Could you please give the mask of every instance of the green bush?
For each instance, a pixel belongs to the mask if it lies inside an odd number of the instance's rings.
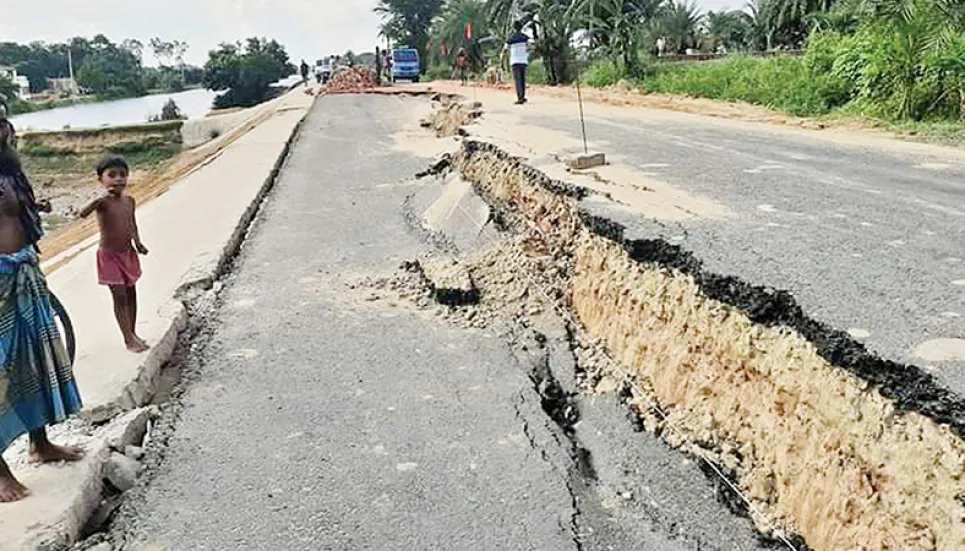
[[[537,59],[532,61],[527,70],[527,82],[533,84],[544,85],[549,83],[549,78],[545,63],[542,59]]]
[[[602,58],[592,62],[581,74],[581,82],[587,85],[597,87],[604,87],[613,85],[625,78],[625,72],[620,65],[610,58]]]
[[[141,140],[117,143],[106,147],[109,152],[121,155],[126,155],[149,152],[161,148],[167,147],[171,145],[170,141],[163,137],[159,136],[150,136]]]
[[[801,57],[786,56],[762,59],[743,56],[737,56],[718,61],[689,64],[665,65],[657,68],[641,82],[648,92],[677,94],[731,101],[743,101],[785,111],[797,115],[820,115],[828,113],[835,105],[830,101],[823,81],[814,79]]]
[[[428,67],[423,78],[428,81],[449,80],[452,75],[452,68],[440,63],[436,63]]]
[[[32,142],[27,141],[22,143],[19,148],[19,152],[24,156],[40,158],[46,158],[73,155],[73,151],[52,147],[42,143]]]

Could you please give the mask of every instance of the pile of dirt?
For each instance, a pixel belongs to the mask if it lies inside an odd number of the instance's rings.
[[[334,75],[327,85],[326,89],[329,94],[346,93],[359,93],[363,91],[372,89],[377,87],[376,75],[374,71],[362,66],[357,66],[345,69]]]

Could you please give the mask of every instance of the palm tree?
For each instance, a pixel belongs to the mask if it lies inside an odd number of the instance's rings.
[[[664,0],[583,0],[579,10],[586,19],[591,32],[591,41],[604,46],[614,57],[621,61],[628,72],[632,74],[638,69],[638,54],[643,28],[651,23],[660,11]]]
[[[730,11],[722,10],[718,12],[709,11],[705,18],[707,32],[715,46],[722,45],[729,49],[742,49],[747,47],[751,32],[751,23],[749,15],[740,11]]]
[[[777,31],[776,16],[777,7],[774,0],[752,0],[746,5],[745,12],[748,16],[748,19],[750,23],[752,39],[756,41],[758,47],[763,47],[764,50],[769,51],[773,49],[775,37]]]
[[[656,21],[657,27],[667,41],[668,51],[683,53],[687,48],[696,46],[698,33],[703,17],[696,4],[688,0],[669,0],[661,14]]]
[[[488,13],[485,0],[449,0],[445,5],[441,13],[433,23],[431,31],[432,43],[438,45],[444,45],[445,49],[451,52],[460,47],[472,47],[473,41],[467,39],[467,26],[471,25],[473,38],[478,37],[485,37],[489,32],[489,24]]]

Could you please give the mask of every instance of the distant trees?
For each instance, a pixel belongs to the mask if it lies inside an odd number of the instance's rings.
[[[93,93],[106,98],[115,98],[139,95],[147,92],[141,77],[142,68],[140,59],[134,52],[112,42],[103,35],[96,35],[94,39],[86,43],[81,64],[76,72],[76,78],[79,85]]]
[[[149,42],[151,49],[158,64],[158,78],[157,87],[172,91],[178,91],[182,89],[188,84],[187,77],[187,67],[184,61],[184,56],[190,48],[188,43],[176,40],[166,41],[154,36]]]
[[[276,41],[262,38],[249,38],[243,43],[226,43],[209,53],[209,58],[204,68],[205,72],[204,81],[205,86],[214,91],[225,92],[216,98],[215,105],[219,107],[244,106],[252,106],[268,99],[273,95],[272,85],[279,80],[293,74],[296,70],[283,46]]]
[[[0,65],[9,65],[28,78],[32,93],[41,93],[49,88],[49,78],[65,78],[70,75],[68,58],[72,60],[75,77],[80,87],[99,96],[111,98],[135,96],[154,89],[181,89],[186,84],[201,84],[200,68],[186,66],[183,57],[188,48],[187,43],[176,41],[166,42],[156,38],[150,41],[150,47],[162,66],[157,69],[143,66],[145,45],[137,39],[126,39],[116,44],[100,33],[92,38],[76,37],[65,43],[52,44],[37,42],[26,45],[8,42],[0,43]],[[173,69],[172,62],[177,64],[177,71]]]

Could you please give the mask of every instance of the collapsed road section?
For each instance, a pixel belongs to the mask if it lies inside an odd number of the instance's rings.
[[[949,550],[965,547],[962,476],[965,471],[965,445],[961,438],[962,402],[917,368],[881,361],[844,336],[806,318],[786,293],[754,287],[733,279],[703,273],[697,260],[666,243],[624,240],[619,224],[594,215],[581,202],[589,191],[550,178],[494,145],[468,139],[451,159],[451,165],[493,209],[500,228],[527,236],[533,266],[553,264],[551,298],[575,321],[580,338],[601,343],[608,361],[596,363],[591,378],[616,377],[625,384],[630,400],[648,428],[660,434],[672,446],[706,460],[735,481],[752,509],[762,514],[754,519],[761,531],[800,535],[813,550],[860,549]]]

